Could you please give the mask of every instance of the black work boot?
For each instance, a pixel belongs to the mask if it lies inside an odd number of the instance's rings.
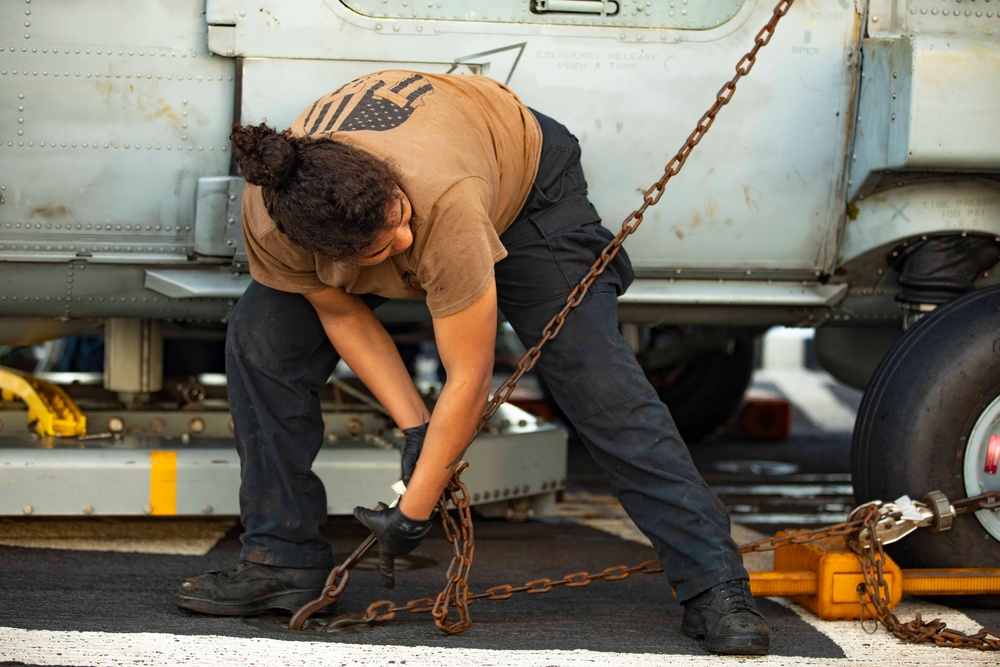
[[[214,571],[191,578],[181,583],[176,598],[176,605],[182,609],[199,613],[223,616],[252,616],[274,609],[293,613],[306,603],[318,598],[325,584],[330,568],[295,568],[266,565],[241,560],[238,564],[224,571]]]
[[[769,632],[764,618],[758,611],[746,579],[738,579],[719,584],[686,601],[681,629],[685,635],[698,639],[703,639],[705,648],[713,653],[748,655],[765,655],[769,648]]]

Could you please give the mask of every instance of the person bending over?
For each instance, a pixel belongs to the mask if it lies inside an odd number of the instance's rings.
[[[577,139],[560,123],[524,105],[510,89],[486,77],[383,70],[354,80],[313,103],[282,133],[263,125],[234,126],[231,137],[236,160],[245,179],[242,219],[252,283],[231,314],[226,347],[228,393],[241,465],[242,554],[236,566],[183,581],[176,597],[179,608],[208,614],[247,615],[275,609],[292,612],[318,596],[333,564],[331,548],[319,531],[326,521],[326,490],[310,468],[324,440],[318,394],[342,357],[404,431],[403,478],[409,485],[398,506],[380,511],[356,508],[355,516],[375,533],[383,555],[410,553],[427,533],[435,505],[473,437],[488,396],[499,311],[529,349],[612,238],[588,198]],[[769,630],[753,599],[739,550],[730,537],[728,513],[699,475],[670,415],[618,330],[617,299],[634,277],[623,249],[591,286],[581,304],[568,315],[558,336],[546,344],[535,369],[607,478],[630,517],[650,539],[684,610],[681,631],[719,653],[762,654],[768,652]],[[433,319],[433,333],[447,378],[431,415],[373,309],[394,298],[424,299]]]

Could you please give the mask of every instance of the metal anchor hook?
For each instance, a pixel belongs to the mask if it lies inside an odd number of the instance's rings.
[[[369,535],[344,562],[333,568],[329,574],[322,592],[318,598],[302,606],[292,617],[289,623],[289,628],[293,630],[301,630],[309,617],[320,610],[337,602],[349,582],[351,569],[369,552],[376,542],[374,535]],[[378,503],[384,508],[384,503]],[[380,509],[377,505],[376,509]]]
[[[374,534],[370,534],[343,562],[332,569],[318,598],[302,606],[292,617],[289,623],[289,629],[296,630],[303,629],[308,618],[320,610],[336,603],[339,598],[343,593],[350,579],[351,570],[361,561],[376,544],[377,540]],[[396,505],[405,491],[405,486],[401,481],[397,481],[391,488],[397,493],[397,497],[390,505],[380,502],[375,506],[374,510],[383,510]]]
[[[899,541],[919,528],[932,526],[939,522],[933,510],[923,503],[913,500],[908,496],[904,495],[892,502],[878,506],[879,517],[874,528],[876,534],[874,538],[880,543],[884,545]],[[866,548],[871,544],[873,537],[868,527],[862,528],[858,536],[858,540],[861,546]],[[860,509],[873,503],[869,503],[856,509]]]

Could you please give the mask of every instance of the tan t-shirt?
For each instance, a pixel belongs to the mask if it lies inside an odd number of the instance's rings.
[[[400,71],[382,71],[359,78],[311,104],[290,126],[293,134],[329,137],[391,160],[400,174],[400,187],[411,202],[413,245],[406,251],[370,268],[331,261],[298,247],[276,228],[263,203],[260,186],[246,185],[243,201],[243,228],[252,276],[260,283],[282,291],[310,293],[335,285],[355,294],[375,294],[392,298],[425,298],[432,316],[443,317],[458,312],[482,297],[493,278],[493,264],[507,255],[498,237],[513,222],[528,197],[537,172],[542,139],[539,125],[530,110],[505,86],[489,78],[465,75],[442,75]]]

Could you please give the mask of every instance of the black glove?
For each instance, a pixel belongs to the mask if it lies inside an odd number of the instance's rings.
[[[404,438],[401,458],[402,480],[404,484],[408,484],[416,466],[426,435],[428,427],[427,423],[418,426],[409,428],[403,430]]]
[[[378,540],[379,552],[379,570],[383,586],[390,589],[394,587],[394,556],[408,554],[417,548],[432,526],[431,520],[415,520],[408,517],[396,507],[376,510],[371,510],[360,506],[355,508],[354,515],[362,524],[369,528]]]

